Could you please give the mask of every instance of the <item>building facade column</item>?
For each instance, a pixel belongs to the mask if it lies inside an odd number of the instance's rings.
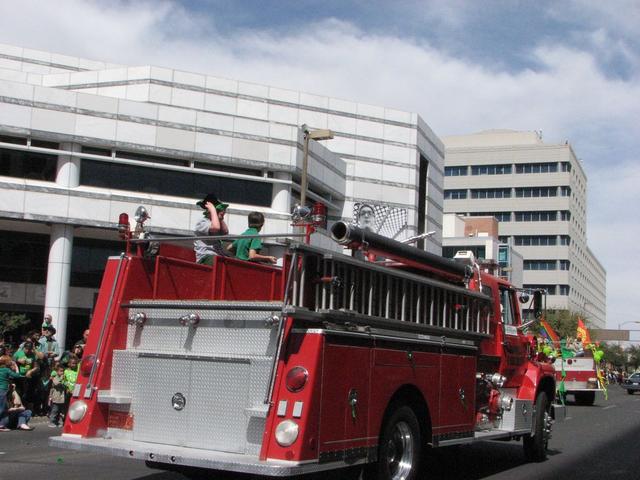
[[[52,224],[51,229],[51,239],[48,262],[45,298],[45,314],[51,314],[56,331],[56,338],[60,346],[64,349],[66,337],[68,304],[73,238],[73,226],[61,224]]]
[[[73,226],[65,224],[52,224],[45,293],[45,314],[51,314],[56,333],[56,338],[62,349],[65,348],[66,338],[71,266],[74,231]],[[66,188],[74,188],[79,185],[80,175],[80,159],[76,157],[67,155],[59,155],[57,163],[56,185]],[[79,152],[80,145],[65,143],[60,145],[61,150]]]
[[[274,210],[287,214],[291,214],[291,185],[288,183],[274,183],[273,188],[271,208]],[[291,174],[286,172],[274,172],[274,178],[281,180],[291,181]]]

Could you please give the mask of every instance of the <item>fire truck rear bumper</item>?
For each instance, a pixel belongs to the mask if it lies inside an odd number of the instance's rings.
[[[299,462],[276,460],[261,461],[254,456],[214,451],[120,439],[84,438],[64,434],[58,437],[50,437],[49,442],[50,446],[54,447],[106,454],[157,463],[166,464],[168,469],[177,469],[177,467],[193,467],[279,477],[323,471],[364,463],[364,459],[349,461],[318,463],[317,461]]]

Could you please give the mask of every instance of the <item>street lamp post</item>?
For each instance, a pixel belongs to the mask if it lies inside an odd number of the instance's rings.
[[[326,129],[311,130],[305,123],[301,127],[304,134],[304,142],[303,159],[300,190],[300,206],[305,207],[308,181],[308,163],[309,141],[310,139],[318,141],[319,140],[326,140],[333,139],[333,131]]]

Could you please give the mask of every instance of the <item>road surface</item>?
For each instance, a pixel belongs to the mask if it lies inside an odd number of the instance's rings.
[[[525,463],[520,442],[482,442],[471,445],[433,450],[426,460],[424,479],[435,480],[475,479],[480,480],[505,480],[604,479],[610,480],[640,478],[640,458],[637,447],[640,436],[640,394],[629,395],[618,386],[611,386],[608,401],[598,397],[594,406],[586,407],[569,404],[567,422],[555,425],[548,460],[537,464]],[[0,479],[90,480],[185,480],[183,475],[148,469],[143,463],[122,458],[52,448],[48,446],[48,437],[59,433],[59,429],[48,428],[45,422],[35,420],[36,430],[30,432],[14,431],[0,434]],[[329,478],[334,479],[354,477],[350,472],[325,474],[315,478]],[[246,476],[228,475],[224,478],[249,478]]]

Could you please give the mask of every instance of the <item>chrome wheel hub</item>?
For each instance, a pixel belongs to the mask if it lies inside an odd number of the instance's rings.
[[[397,423],[394,427],[391,437],[388,442],[386,450],[386,462],[392,479],[397,480],[403,480],[411,473],[413,465],[412,463],[413,457],[413,442],[414,440],[412,432],[408,424],[402,421]]]

